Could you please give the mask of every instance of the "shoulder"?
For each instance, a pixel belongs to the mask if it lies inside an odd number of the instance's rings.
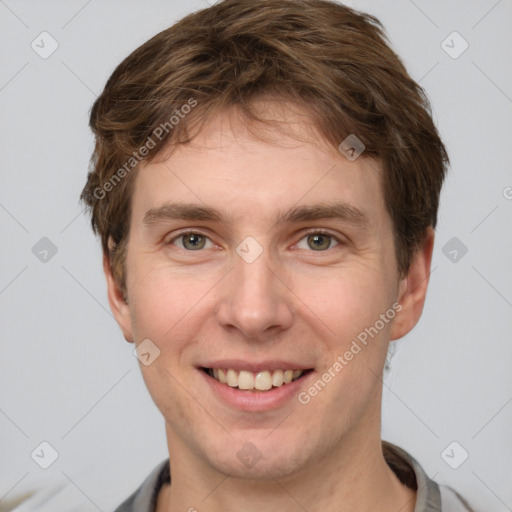
[[[474,512],[468,503],[453,489],[447,486],[440,485],[428,476],[423,468],[413,456],[403,449],[389,442],[383,441],[382,445],[384,458],[388,464],[395,473],[402,483],[417,491],[416,504],[414,512]]]
[[[465,500],[462,496],[453,489],[447,486],[439,485],[441,500],[442,512],[475,512],[471,507]]]
[[[169,481],[169,459],[166,459],[157,465],[146,478],[136,491],[135,491],[113,512],[154,512],[156,507],[159,492],[162,486]]]

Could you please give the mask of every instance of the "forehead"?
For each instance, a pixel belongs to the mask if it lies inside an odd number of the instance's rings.
[[[147,221],[155,211],[174,203],[202,205],[209,219],[236,222],[264,221],[275,223],[289,218],[294,208],[296,219],[300,217],[296,207],[317,207],[321,205],[343,205],[347,215],[362,220],[363,216],[375,223],[386,216],[381,184],[381,166],[375,159],[360,157],[351,162],[340,151],[326,143],[317,133],[309,116],[294,105],[290,108],[272,104],[261,107],[279,123],[278,127],[265,125],[248,125],[235,110],[223,111],[206,124],[192,142],[175,148],[166,159],[143,166],[137,173],[132,205],[138,221]]]

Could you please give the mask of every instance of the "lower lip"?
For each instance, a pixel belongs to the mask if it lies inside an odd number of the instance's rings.
[[[201,374],[216,396],[231,406],[241,410],[254,412],[272,410],[278,408],[298,395],[301,388],[305,386],[307,380],[315,373],[311,371],[305,375],[296,380],[278,387],[273,388],[267,391],[244,391],[237,388],[233,388],[216,380],[201,369],[197,369]]]

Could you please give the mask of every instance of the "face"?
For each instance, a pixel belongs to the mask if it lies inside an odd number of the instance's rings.
[[[392,224],[384,204],[379,163],[361,156],[353,162],[321,142],[299,115],[281,114],[306,140],[299,141],[279,131],[272,131],[272,144],[252,135],[233,112],[224,112],[207,125],[191,144],[179,147],[167,160],[141,168],[135,180],[126,264],[128,304],[124,303],[105,262],[111,306],[127,340],[149,348],[152,360],[157,346],[160,353],[150,365],[141,364],[142,374],[152,398],[166,420],[169,447],[174,456],[227,474],[265,478],[297,474],[343,452],[380,438],[381,377],[389,340],[402,336],[416,323],[422,309],[430,259],[431,244],[417,254],[408,276],[399,280],[393,243]]]

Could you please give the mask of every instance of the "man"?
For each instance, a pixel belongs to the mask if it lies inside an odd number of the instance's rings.
[[[431,118],[428,101],[389,46],[377,19],[327,0],[228,0],[188,16],[146,42],[118,65],[92,109],[90,123],[96,139],[91,171],[81,197],[91,210],[93,228],[101,237],[110,306],[126,340],[137,347],[143,378],[165,420],[169,456],[116,511],[327,511],[459,511],[471,509],[454,491],[436,484],[407,452],[380,439],[382,375],[390,342],[409,333],[421,316],[428,283],[440,191],[449,159]]]

